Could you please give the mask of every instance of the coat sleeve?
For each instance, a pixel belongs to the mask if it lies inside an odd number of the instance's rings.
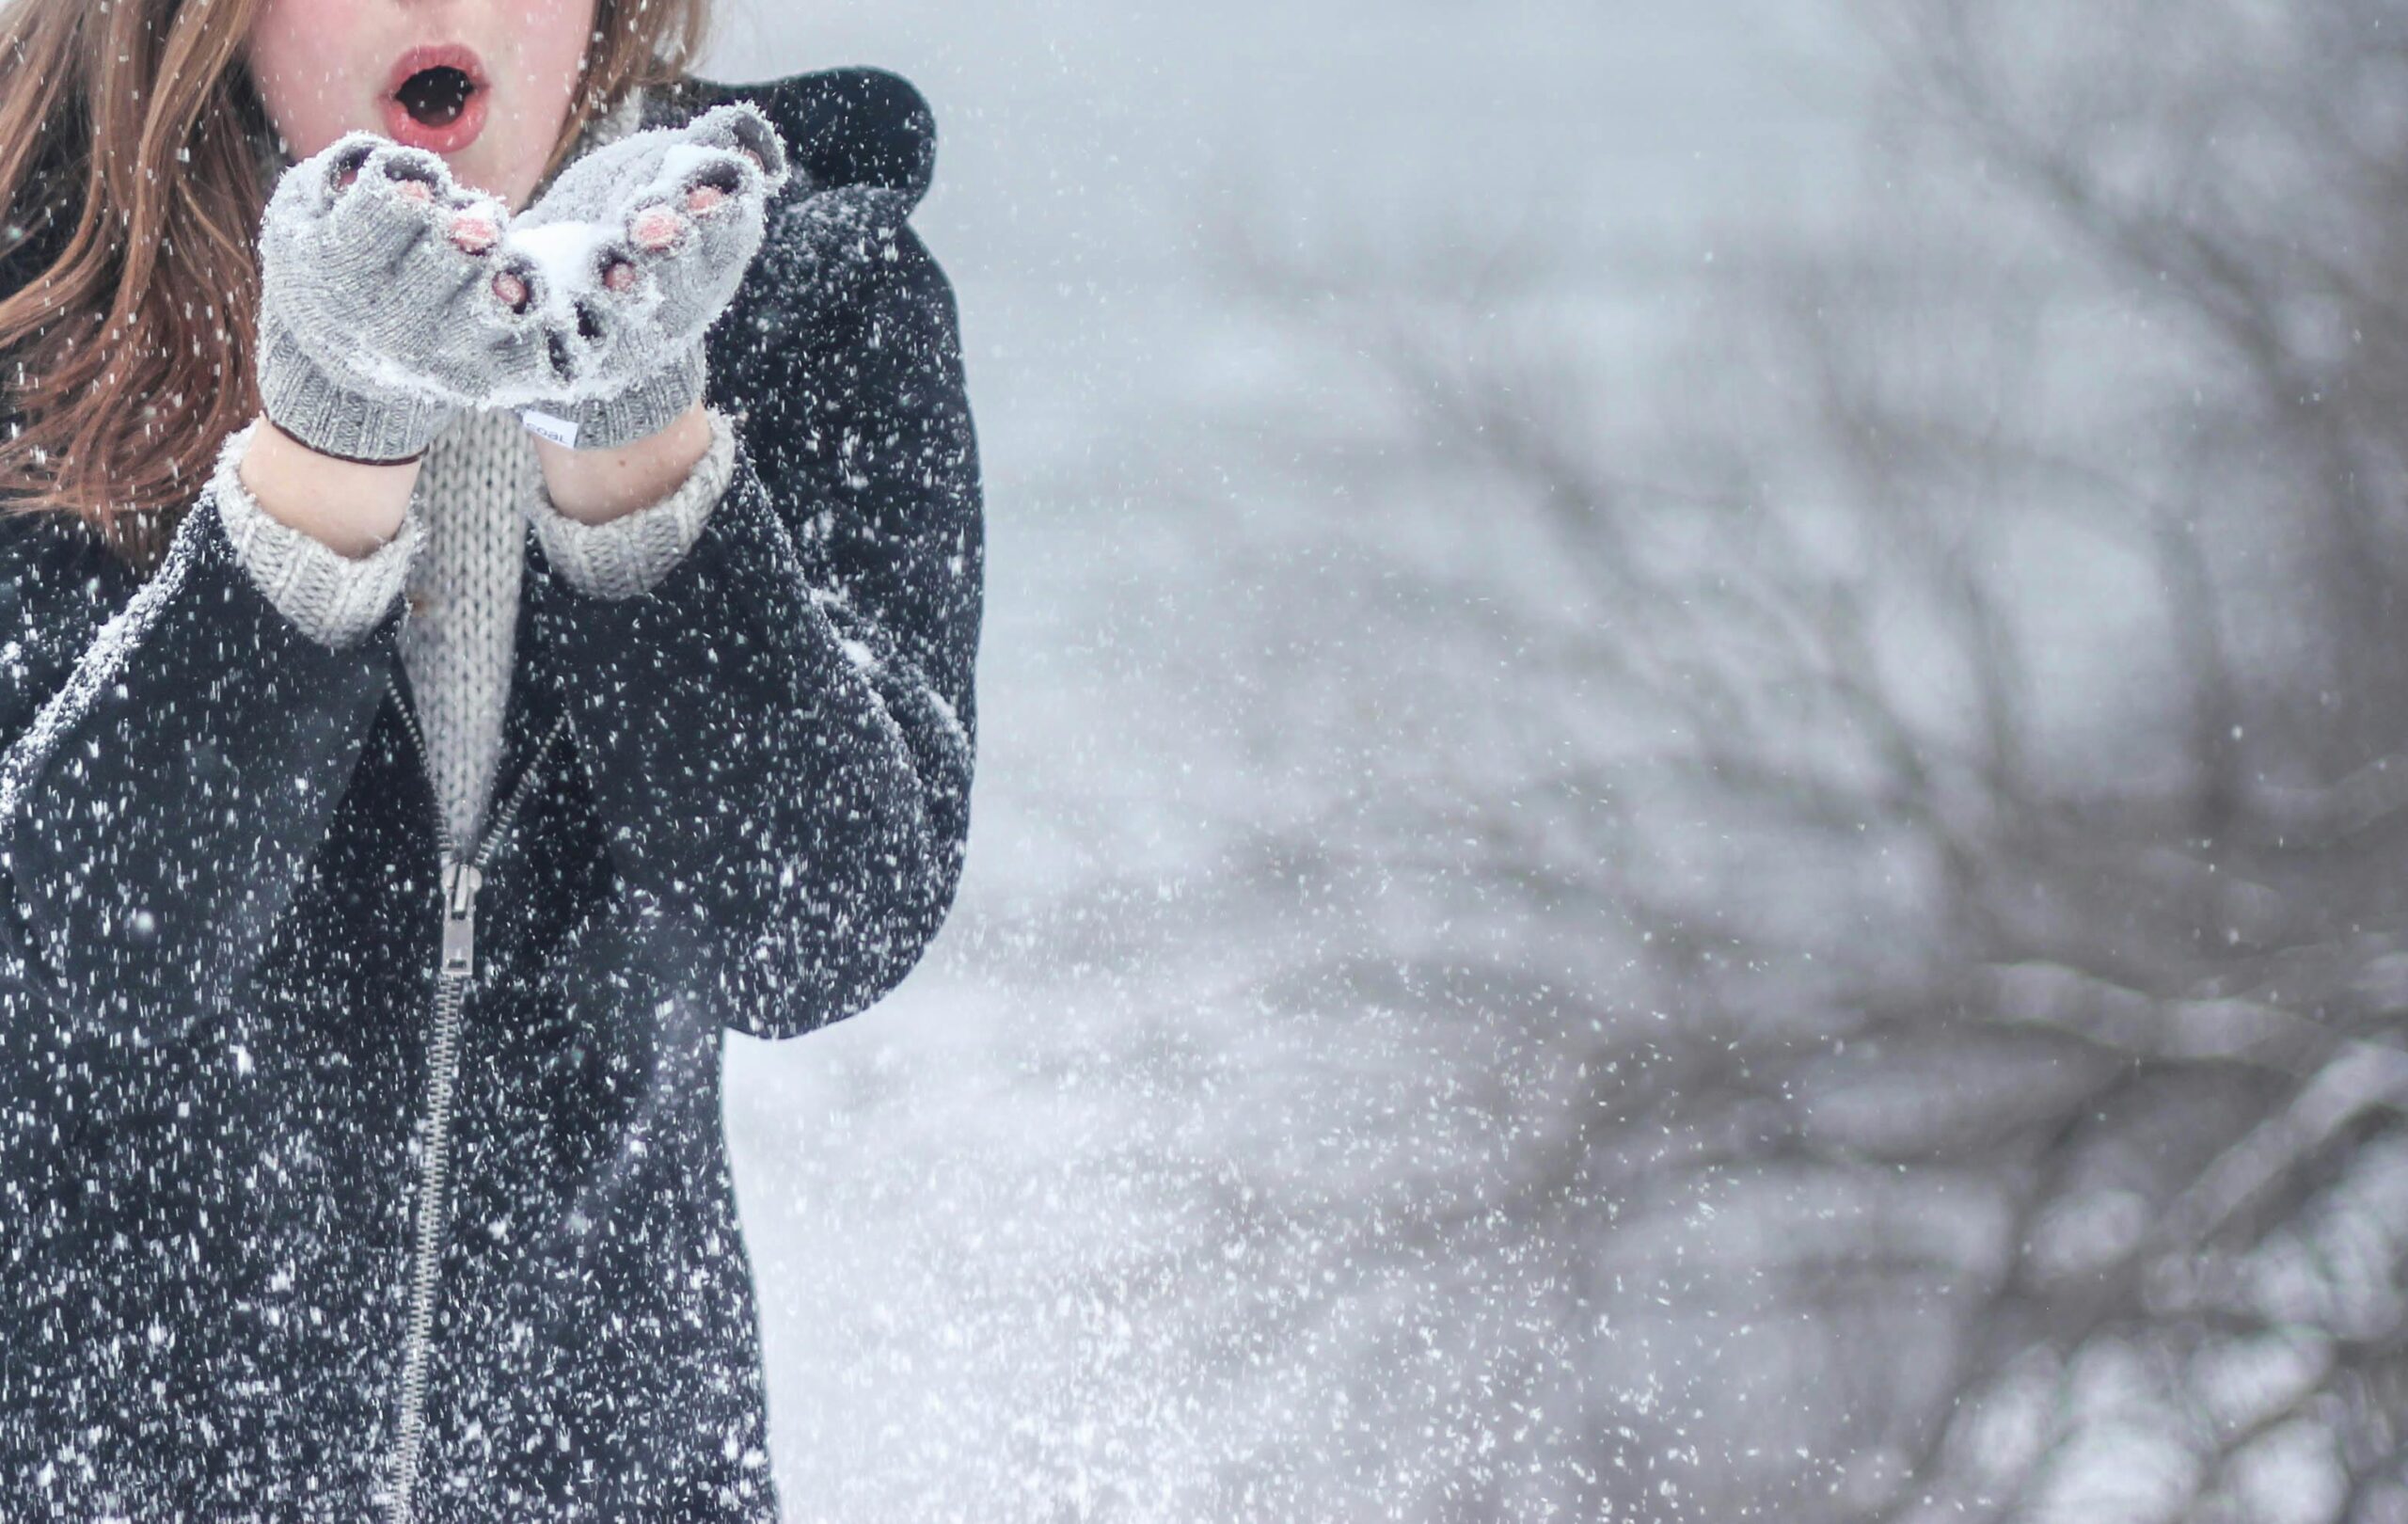
[[[740,305],[723,319],[738,337],[712,376],[713,405],[740,418],[728,486],[681,560],[646,592],[603,596],[538,564],[539,639],[566,701],[618,881],[587,939],[606,951],[586,960],[670,977],[720,1023],[759,1037],[794,1037],[868,1008],[911,970],[949,913],[963,866],[974,753],[974,672],[982,610],[982,499],[952,292],[913,232],[896,221],[842,309],[800,324],[793,310]]]
[[[161,565],[145,579],[122,563],[81,518],[48,513],[0,517],[0,994],[33,999],[135,1039],[170,1034],[216,1011],[261,960],[345,792],[388,680],[400,606],[346,648],[328,648],[278,610],[243,565],[206,488],[184,514]]]

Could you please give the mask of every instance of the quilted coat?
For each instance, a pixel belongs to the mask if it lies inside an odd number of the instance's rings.
[[[307,638],[247,579],[205,488],[182,513],[156,569],[132,568],[71,515],[0,517],[0,1519],[772,1520],[754,1290],[737,1219],[720,1108],[721,1032],[791,1038],[864,1009],[909,973],[950,910],[966,849],[983,570],[981,490],[949,284],[906,219],[928,183],[934,134],[921,97],[892,74],[844,70],[743,87],[693,81],[647,100],[645,125],[684,120],[717,100],[752,99],[779,125],[801,171],[773,205],[763,250],[709,341],[709,402],[737,422],[735,481],[689,554],[647,595],[614,600],[580,594],[528,546],[499,780],[483,841],[445,841],[395,639],[403,606],[358,644],[334,651]]]

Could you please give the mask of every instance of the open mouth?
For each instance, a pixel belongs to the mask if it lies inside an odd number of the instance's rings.
[[[388,77],[385,104],[387,135],[398,142],[440,153],[455,152],[468,146],[482,131],[488,87],[475,52],[455,43],[411,48],[397,60]]]
[[[431,127],[446,127],[456,121],[476,88],[467,71],[449,66],[438,66],[411,74],[395,96],[416,123]]]

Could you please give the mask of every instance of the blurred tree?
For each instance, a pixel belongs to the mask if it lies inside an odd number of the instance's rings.
[[[1702,309],[1706,328],[1673,362],[1618,363],[1593,259],[1560,239],[1437,239],[1371,262],[1358,246],[1314,262],[1271,235],[1239,249],[1259,289],[1387,379],[1392,405],[1275,442],[1384,503],[1362,575],[1455,659],[1432,675],[1513,674],[1450,711],[1526,760],[1506,788],[1450,731],[1374,806],[1413,818],[1325,841],[1424,842],[1538,932],[1518,945],[1558,978],[1550,1057],[1578,1073],[1510,1175],[1463,1209],[1579,1255],[1544,1294],[1585,1358],[1533,1397],[1583,1415],[1560,1500],[1580,1517],[2144,1521],[2408,1519],[2408,16],[2381,0],[1899,0],[1864,10],[1888,66],[1877,170],[1826,234],[1735,234]]]

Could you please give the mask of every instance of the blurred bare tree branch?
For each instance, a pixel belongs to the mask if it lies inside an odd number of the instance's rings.
[[[1569,1395],[1591,1415],[1581,1516],[1907,1520],[2408,1520],[2408,17],[2376,0],[2272,8],[2238,0],[1899,0],[1865,11],[1891,65],[1883,184],[1839,241],[1720,260],[1704,333],[1681,357],[1620,378],[1574,308],[1599,272],[1533,238],[1315,259],[1269,235],[1228,248],[1272,310],[1301,316],[1382,384],[1391,413],[1275,442],[1432,517],[1377,522],[1374,579],[1463,644],[1541,680],[1467,706],[1539,761],[1510,799],[1439,787],[1392,802],[1417,819],[1367,836],[1434,841],[1596,971],[1555,1040],[1587,1080],[1510,1187],[1465,1209],[1506,1214],[1533,1243],[1580,1242],[1592,1275],[1557,1310],[1576,1327],[1661,1240],[1639,1226],[1710,1208],[1723,1225],[1661,1300],[1696,1320],[1691,1353],[1733,1337],[1719,1318],[1776,1330],[1746,1349],[1771,1398],[1632,1418],[1630,1346],[1601,1342]],[[1634,1453],[1711,1438],[1742,1463],[1697,1469],[1677,1500],[1638,1484]]]

